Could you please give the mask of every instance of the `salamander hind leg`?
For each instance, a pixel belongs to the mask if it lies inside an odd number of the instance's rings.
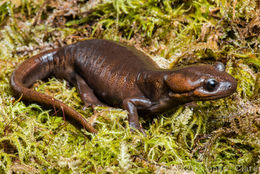
[[[76,77],[76,85],[81,98],[83,100],[85,107],[92,107],[94,109],[95,106],[106,106],[105,104],[98,99],[95,95],[93,91],[88,85],[82,77],[77,74]]]
[[[95,95],[93,91],[88,85],[82,77],[73,70],[73,68],[71,68],[67,67],[65,70],[61,71],[57,71],[54,73],[56,77],[63,79],[65,79],[71,83],[76,86],[82,100],[86,108],[87,107],[91,107],[94,109],[95,106],[105,106],[105,104],[100,101]]]

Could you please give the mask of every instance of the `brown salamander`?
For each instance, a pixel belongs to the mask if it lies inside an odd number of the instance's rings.
[[[76,86],[85,106],[110,105],[108,106],[120,107],[128,111],[128,119],[130,126],[142,130],[138,118],[138,111],[142,110],[150,112],[161,112],[181,104],[192,102],[192,101],[217,99],[228,96],[236,90],[237,82],[232,76],[225,72],[225,66],[219,62],[212,65],[195,65],[176,70],[170,70],[160,69],[156,63],[148,56],[142,52],[132,47],[117,42],[106,40],[94,39],[80,42],[60,48],[50,50],[32,57],[20,64],[12,74],[10,81],[11,86],[15,94],[25,100],[61,109],[65,115],[76,120],[89,131],[94,133],[97,132],[80,114],[60,101],[41,93],[39,93],[29,88],[37,80],[43,79],[53,75],[58,78],[65,79]]]

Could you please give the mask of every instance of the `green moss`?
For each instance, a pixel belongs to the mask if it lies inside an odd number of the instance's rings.
[[[259,108],[259,12],[257,12],[256,1],[190,0],[183,1],[175,0],[167,0],[163,1],[151,0],[146,1],[128,0],[92,1],[85,2],[81,0],[76,3],[60,0],[55,4],[38,1],[17,1],[0,2],[0,141],[0,173],[116,173],[181,173],[185,172],[206,173],[235,173],[240,172],[257,173],[260,167]],[[153,56],[161,56],[167,59],[171,66],[179,66],[199,62],[208,63],[219,61],[226,63],[226,71],[234,76],[238,82],[237,92],[230,97],[216,101],[198,102],[195,108],[180,106],[174,111],[170,111],[152,118],[143,118],[142,123],[146,130],[147,137],[137,132],[131,132],[126,121],[127,113],[120,109],[101,107],[96,107],[97,115],[93,116],[93,112],[89,108],[85,110],[75,87],[70,87],[66,82],[52,78],[45,82],[39,81],[33,86],[34,90],[48,94],[64,102],[95,123],[98,134],[94,135],[79,129],[64,121],[62,115],[51,109],[47,109],[35,103],[26,103],[14,98],[9,85],[9,78],[12,71],[19,63],[43,50],[89,38],[90,37],[112,39],[133,45]],[[68,15],[68,6],[72,15]]]

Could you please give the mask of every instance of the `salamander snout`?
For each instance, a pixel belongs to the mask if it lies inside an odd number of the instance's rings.
[[[236,91],[237,85],[236,79],[227,73],[225,71],[225,66],[219,62],[213,65],[196,65],[188,67],[178,70],[171,74],[166,76],[164,78],[167,85],[170,89],[169,96],[173,98],[177,98],[184,101],[203,100],[208,100],[217,99],[229,96]]]
[[[205,82],[204,87],[204,89],[210,92],[212,92],[216,90],[232,90],[229,92],[234,92],[236,89],[236,83],[235,79],[234,82],[232,79],[232,82],[227,81],[223,82],[219,82],[213,79],[209,79]]]
[[[202,100],[216,99],[225,97],[230,95],[235,92],[237,87],[237,83],[235,79],[231,75],[227,74],[226,73],[223,79],[218,77],[217,79],[211,78],[205,80],[203,85],[199,87],[194,90],[194,95],[198,97]]]

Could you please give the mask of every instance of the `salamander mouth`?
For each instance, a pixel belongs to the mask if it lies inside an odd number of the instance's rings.
[[[189,92],[178,93],[170,92],[168,93],[170,94],[168,94],[170,98],[172,98],[185,101],[201,101],[210,100],[214,100],[226,97],[232,94],[228,93],[222,94],[213,94],[209,96],[201,96],[193,95],[193,92],[194,91],[196,91],[194,90]]]
[[[208,100],[214,100],[227,97],[232,94],[230,93],[224,93],[222,94],[213,94],[209,96],[205,97],[201,97],[199,100],[203,101]]]

